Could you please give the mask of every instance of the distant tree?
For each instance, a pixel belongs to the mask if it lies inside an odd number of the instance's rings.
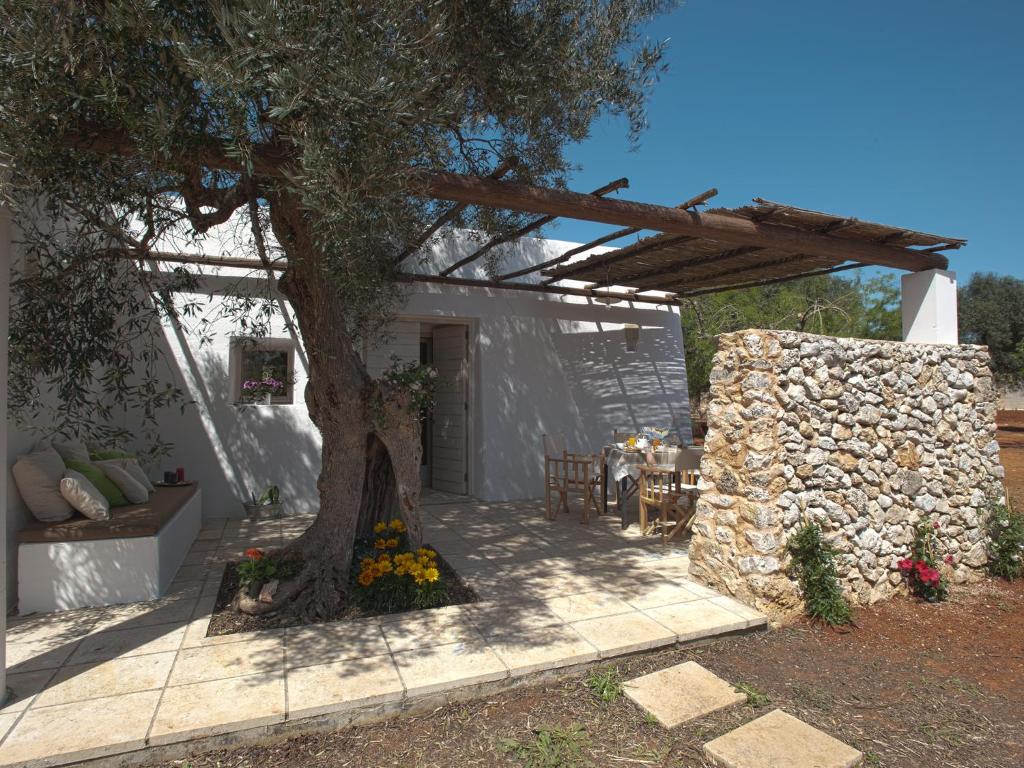
[[[662,44],[645,42],[639,30],[672,3],[661,0],[481,0],[474,2],[379,0],[372,2],[252,0],[241,4],[172,0],[99,2],[0,0],[0,201],[14,210],[41,268],[19,284],[19,332],[11,346],[12,362],[30,381],[72,398],[86,397],[95,384],[128,406],[151,410],[177,393],[125,385],[155,352],[125,342],[154,324],[142,316],[166,304],[167,285],[146,283],[150,273],[118,257],[127,253],[142,264],[169,231],[195,237],[238,216],[251,233],[252,255],[267,260],[271,232],[288,264],[275,287],[289,300],[306,346],[310,374],[304,401],[323,439],[316,522],[289,548],[305,562],[303,574],[274,600],[304,614],[334,616],[343,605],[355,535],[398,507],[414,540],[419,538],[419,419],[410,390],[370,377],[360,355],[361,341],[382,328],[403,296],[395,270],[399,255],[447,206],[423,198],[423,174],[441,171],[483,176],[502,163],[517,161],[512,179],[561,186],[571,169],[565,146],[586,138],[596,118],[612,114],[633,138],[645,127],[645,99],[661,68]],[[522,225],[525,215],[471,207],[453,225],[506,233]],[[35,205],[43,219],[77,227],[68,237],[31,229]]]
[[[958,297],[959,309],[959,329],[961,342],[988,345],[991,354],[994,377],[1001,386],[1018,386],[1024,383],[1024,280],[1012,276],[989,273],[975,273],[967,283],[960,288]]]
[[[900,338],[899,290],[892,276],[846,279],[833,276],[819,276],[772,285],[727,291],[683,300],[682,317],[689,389],[692,404],[699,411],[709,387],[709,377],[717,346],[715,337],[723,333],[751,328],[793,330],[827,335],[895,340]]]

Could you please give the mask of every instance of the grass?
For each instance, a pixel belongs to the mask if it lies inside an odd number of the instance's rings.
[[[612,702],[622,695],[622,684],[617,670],[613,668],[593,672],[585,681],[585,686],[602,701],[606,703]]]
[[[753,708],[761,708],[768,705],[770,702],[768,695],[758,689],[751,684],[747,683],[739,683],[734,688],[734,690],[746,696],[746,704]]]
[[[513,739],[503,739],[498,746],[501,752],[516,759],[526,768],[582,768],[590,764],[583,753],[590,743],[590,739],[585,729],[575,724],[566,729],[550,728],[541,728],[534,731],[536,736],[532,741],[523,742]]]

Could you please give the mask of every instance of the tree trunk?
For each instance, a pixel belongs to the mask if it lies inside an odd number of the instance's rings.
[[[321,471],[318,479],[319,511],[312,526],[287,548],[289,553],[300,556],[305,562],[297,587],[286,591],[292,605],[281,605],[307,618],[328,618],[336,616],[345,603],[355,539],[371,530],[375,521],[391,519],[396,509],[408,527],[410,541],[418,547],[422,537],[419,516],[419,469],[421,454],[417,414],[410,413],[401,394],[386,392],[368,376],[346,323],[343,300],[322,269],[320,256],[312,240],[298,202],[282,195],[271,199],[271,221],[276,237],[287,254],[289,266],[278,286],[290,303],[305,345],[310,377],[304,393],[309,415],[322,437]]]

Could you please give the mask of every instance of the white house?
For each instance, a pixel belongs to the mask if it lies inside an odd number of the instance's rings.
[[[364,350],[371,374],[379,375],[392,360],[429,362],[439,369],[442,383],[433,417],[424,429],[423,487],[495,501],[536,497],[543,493],[542,434],[563,433],[573,450],[598,452],[616,428],[670,427],[686,442],[691,434],[683,342],[677,308],[669,304],[619,302],[611,306],[594,298],[475,287],[414,283],[383,339],[366,342]],[[171,454],[149,469],[152,478],[179,467],[202,488],[204,517],[241,516],[249,491],[277,483],[288,510],[315,511],[320,437],[308,416],[302,392],[308,374],[302,340],[289,321],[293,313],[282,299],[268,337],[242,344],[234,322],[219,317],[225,297],[246,290],[266,275],[251,269],[205,266],[196,293],[179,298],[198,302],[208,323],[202,336],[194,324],[164,325],[168,378],[185,390],[193,402],[183,414],[174,409],[161,415],[160,435],[175,445]],[[287,365],[295,380],[288,395],[267,405],[242,404],[240,384],[250,357],[266,353]],[[551,259],[574,245],[552,240],[524,239],[509,247],[503,267],[513,269]],[[8,493],[8,605],[15,605],[17,551],[14,534],[32,519],[13,486]],[[438,243],[429,260],[431,271],[462,258],[480,245],[458,234]],[[230,256],[234,227],[226,227],[187,249],[210,258]],[[9,423],[8,466],[31,448],[41,435]],[[469,265],[453,273],[462,277],[483,277],[482,267]],[[639,325],[639,340],[631,350],[624,328]],[[167,269],[170,265],[153,263],[151,269]]]

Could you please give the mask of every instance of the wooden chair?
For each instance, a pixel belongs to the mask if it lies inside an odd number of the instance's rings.
[[[659,530],[664,544],[691,527],[696,508],[696,500],[699,494],[697,486],[699,464],[702,453],[700,449],[684,448],[678,452],[674,467],[656,466],[642,466],[639,482],[640,526],[643,535]],[[651,507],[657,511],[657,517],[652,520]]]
[[[589,523],[591,507],[599,514],[601,510],[598,501],[601,497],[602,469],[602,457],[591,454],[570,453],[566,450],[564,436],[560,434],[544,435],[543,438],[545,461],[545,485],[546,517],[553,520],[562,509],[570,513],[568,494],[571,491],[583,492],[581,523]],[[552,498],[556,493],[559,498],[557,508],[552,509]]]

